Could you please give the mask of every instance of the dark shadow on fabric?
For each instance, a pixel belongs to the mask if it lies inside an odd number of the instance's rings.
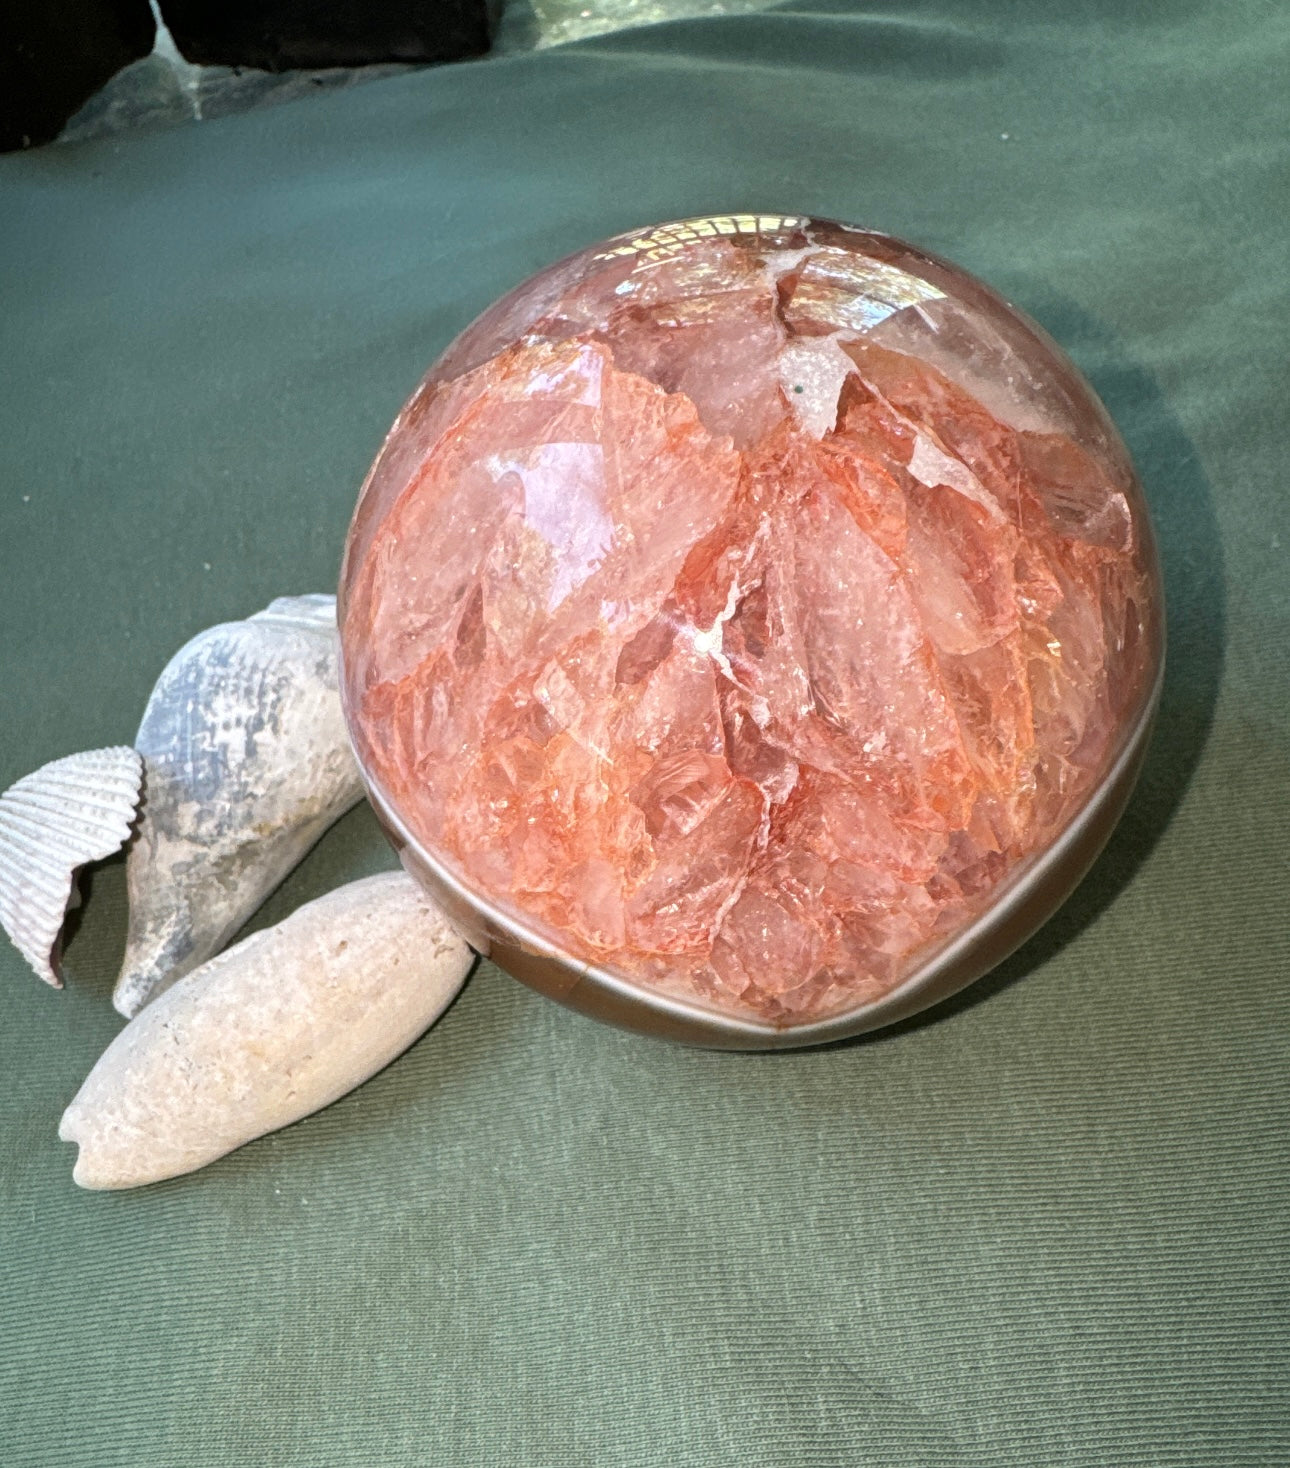
[[[127,920],[126,885],[126,848],[110,857],[81,869],[76,883],[81,900],[69,910],[63,929],[62,950],[63,955],[62,972],[64,983],[109,1002],[124,952]]]
[[[1226,594],[1222,548],[1212,489],[1195,450],[1155,379],[1132,359],[1108,329],[1078,305],[1038,284],[1027,302],[1033,314],[1082,369],[1114,418],[1132,455],[1148,499],[1157,536],[1166,590],[1168,643],[1166,673],[1158,719],[1143,770],[1123,819],[1086,877],[1058,912],[1008,959],[975,984],[929,1010],[891,1026],[838,1044],[876,1043],[949,1018],[986,1001],[1056,957],[1117,899],[1165,833],[1201,759],[1213,720],[1223,667],[1226,633]]]

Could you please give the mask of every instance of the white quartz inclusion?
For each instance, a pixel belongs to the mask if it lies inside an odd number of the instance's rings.
[[[854,364],[841,348],[835,335],[820,338],[801,338],[789,342],[780,353],[780,380],[785,394],[802,429],[818,439],[835,427],[841,390],[847,376],[856,370]]]

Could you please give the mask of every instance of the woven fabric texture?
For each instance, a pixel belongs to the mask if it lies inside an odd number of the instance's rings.
[[[868,5],[807,0],[756,16],[679,23],[542,53],[412,74],[258,113],[0,161],[0,787],[56,755],[131,740],[155,675],[186,637],[286,593],[331,589],[358,484],[400,402],[457,328],[539,265],[612,232],[661,219],[733,209],[817,213],[888,230],[961,262],[1041,321],[1089,375],[1123,430],[1151,498],[1167,574],[1171,658],[1158,731],[1138,794],[1105,855],[1062,913],[998,972],[938,1011],[873,1038],[821,1051],[750,1057],[687,1050],[609,1030],[539,999],[484,962],[444,1020],[403,1058],[348,1099],[195,1175],[129,1194],[81,1193],[55,1129],[62,1109],[120,1023],[107,1002],[124,935],[122,862],[96,868],[68,947],[66,991],[48,991],[0,944],[0,1463],[6,1468],[329,1468],[333,1465],[711,1468],[1283,1467],[1290,1459],[1286,874],[1290,839],[1290,504],[1286,482],[1290,11],[1262,0]],[[333,885],[394,863],[366,807],[344,819],[254,920],[265,925]]]

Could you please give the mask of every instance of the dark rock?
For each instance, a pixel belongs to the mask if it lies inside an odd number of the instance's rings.
[[[489,48],[488,0],[160,0],[161,13],[181,54],[190,62],[208,65],[247,66],[271,71],[361,65],[378,62],[423,62],[451,60],[481,54]]]
[[[10,151],[50,141],[81,105],[121,68],[152,51],[156,28],[148,0],[11,0],[0,6],[0,151]]]

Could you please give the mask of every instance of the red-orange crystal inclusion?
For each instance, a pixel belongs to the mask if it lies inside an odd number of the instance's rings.
[[[1158,644],[1154,563],[1143,505],[1119,439],[1087,387],[1051,344],[971,277],[892,240],[816,221],[745,216],[689,222],[609,242],[546,271],[491,309],[451,347],[399,418],[366,486],[348,546],[342,613],[346,695],[361,755],[383,796],[429,853],[490,906],[562,948],[642,986],[775,1023],[807,1022],[879,998],[995,900],[1006,877],[1059,836],[1107,769],[1145,703]]]

